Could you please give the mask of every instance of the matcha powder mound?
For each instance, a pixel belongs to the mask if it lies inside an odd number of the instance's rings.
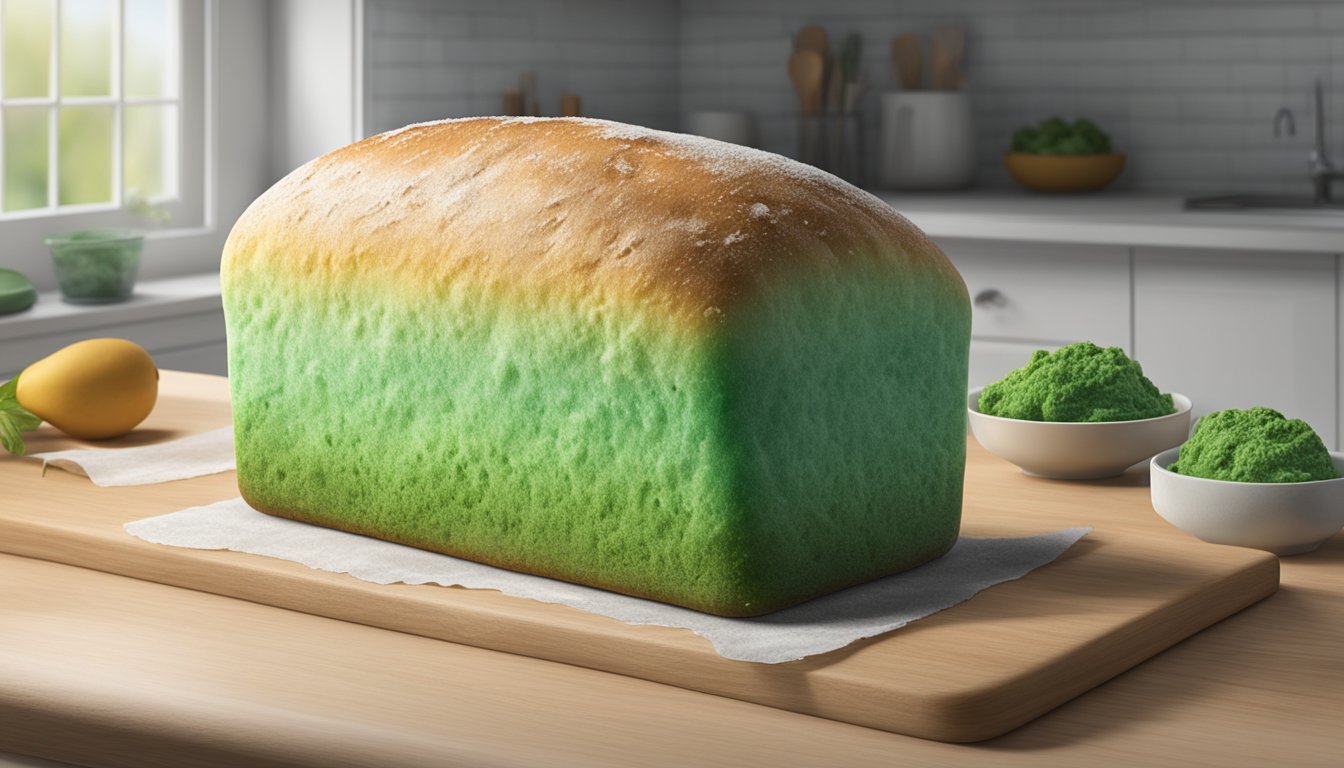
[[[1256,407],[1244,410],[1231,409],[1207,414],[1198,420],[1192,438],[1181,447],[1176,461],[1167,468],[1178,474],[1220,480],[1263,483],[1285,483],[1324,480],[1338,477],[1327,449],[1317,434],[1302,420],[1286,418],[1271,408]]]
[[[1102,348],[1087,341],[1063,347],[1053,353],[1037,350],[1027,365],[1008,374],[1004,379],[985,387],[979,399],[979,409],[984,414],[1024,420],[1059,422],[1100,422],[1137,420],[1169,415],[1175,411],[1171,395],[1161,393],[1143,373],[1140,365],[1118,347]]]

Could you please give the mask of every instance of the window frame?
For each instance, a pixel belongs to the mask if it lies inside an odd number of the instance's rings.
[[[214,0],[178,0],[177,64],[175,93],[161,97],[125,97],[123,84],[124,0],[116,0],[112,47],[111,95],[62,97],[59,90],[60,1],[54,0],[49,91],[45,97],[4,99],[5,106],[48,108],[48,186],[46,207],[0,212],[0,229],[6,241],[13,239],[31,240],[38,230],[45,234],[82,228],[127,227],[146,230],[151,237],[197,234],[214,229],[212,192],[214,139],[210,131],[214,81],[213,52]],[[146,104],[169,104],[177,106],[177,135],[175,194],[148,201],[169,211],[172,225],[163,228],[125,208],[123,127],[125,107]],[[114,109],[112,202],[59,205],[59,109],[62,104],[110,106]],[[3,77],[3,41],[0,37],[0,77]],[[3,177],[4,159],[0,151],[0,181]]]

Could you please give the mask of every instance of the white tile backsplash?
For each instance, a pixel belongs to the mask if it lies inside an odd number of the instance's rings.
[[[861,32],[870,87],[864,104],[867,136],[875,137],[877,93],[891,87],[889,49],[892,36],[907,31],[926,36],[942,24],[959,23],[967,28],[967,81],[976,110],[980,184],[1010,186],[999,159],[1013,130],[1052,115],[1090,117],[1102,123],[1131,162],[1119,186],[1135,190],[1187,192],[1248,191],[1306,192],[1305,159],[1312,139],[1311,84],[1317,75],[1326,79],[1332,153],[1344,163],[1344,0],[742,0],[366,0],[366,122],[369,133],[432,118],[499,112],[500,92],[528,68],[539,73],[543,112],[555,113],[561,91],[579,92],[588,115],[674,129],[688,110],[731,107],[756,112],[765,149],[791,155],[795,146],[795,100],[785,71],[793,32],[805,23],[822,23],[836,45],[849,31]],[[1289,106],[1297,118],[1297,136],[1274,139],[1271,120],[1279,106]]]
[[[369,0],[366,4],[366,133],[372,134],[411,123],[441,118],[500,113],[503,89],[517,87],[519,76],[528,69],[537,71],[541,112],[556,115],[562,92],[578,92],[586,115],[670,129],[678,126],[678,5],[672,0]]]
[[[1067,117],[1088,116],[1104,125],[1131,163],[1119,186],[1135,190],[1187,192],[1272,191],[1306,193],[1305,169],[1313,118],[1309,89],[1315,76],[1326,78],[1332,154],[1344,158],[1344,1],[1328,0],[947,0],[943,2],[843,0],[681,0],[681,97],[683,111],[742,103],[742,92],[756,91],[770,96],[750,100],[770,129],[763,132],[766,149],[787,154],[794,150],[794,100],[784,65],[792,32],[809,21],[825,25],[835,42],[853,30],[864,34],[864,64],[872,86],[865,102],[867,135],[876,135],[876,93],[892,87],[888,57],[890,36],[905,31],[925,36],[945,23],[961,23],[967,28],[967,81],[976,110],[980,185],[1011,186],[999,160],[1014,129],[1055,114]],[[1290,106],[1297,119],[1297,136],[1273,138],[1272,117],[1279,106]],[[760,49],[760,60],[734,57],[732,66],[707,66],[703,60],[722,61],[709,47]],[[761,44],[763,31],[774,36],[779,54]]]

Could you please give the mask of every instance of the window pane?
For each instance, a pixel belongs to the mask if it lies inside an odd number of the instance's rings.
[[[4,210],[9,211],[45,207],[48,201],[48,158],[50,109],[46,107],[9,107],[4,110],[3,130],[4,138]]]
[[[51,0],[2,0],[3,15],[0,19],[0,25],[3,29],[4,63],[4,95],[8,98],[45,97],[49,96],[51,40]]]
[[[58,200],[61,205],[110,202],[112,198],[113,156],[113,127],[114,109],[109,106],[75,106],[61,108],[59,117]]]
[[[124,93],[130,97],[163,97],[176,95],[176,46],[177,0],[126,0],[124,7]]]
[[[176,133],[177,111],[175,106],[126,106],[124,116],[123,142],[124,148],[124,186],[128,197],[137,196],[152,200],[158,198],[176,196],[177,158]]]
[[[61,6],[60,23],[60,87],[62,96],[95,96],[111,94],[111,62],[113,19],[115,4],[110,0],[64,0]]]

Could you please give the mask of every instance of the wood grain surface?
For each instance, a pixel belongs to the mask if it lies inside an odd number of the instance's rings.
[[[326,616],[652,680],[877,728],[957,741],[988,738],[1020,725],[1269,593],[1277,586],[1278,560],[1264,553],[1202,544],[1168,527],[1151,512],[1142,474],[1089,485],[1031,479],[972,445],[968,467],[965,531],[974,534],[1026,534],[1086,523],[1097,530],[1053,565],[894,633],[801,662],[770,666],[724,661],[701,639],[683,630],[628,626],[601,617],[488,592],[425,586],[379,586],[289,563],[236,553],[183,550],[146,544],[121,532],[123,522],[236,495],[232,474],[139,488],[95,488],[84,478],[53,471],[41,478],[34,461],[0,460],[6,502],[0,510],[0,548],[12,553],[105,570]],[[221,378],[165,373],[162,402],[139,438],[184,434],[228,423],[226,388]],[[29,442],[32,451],[66,446],[56,435],[38,434]]]

